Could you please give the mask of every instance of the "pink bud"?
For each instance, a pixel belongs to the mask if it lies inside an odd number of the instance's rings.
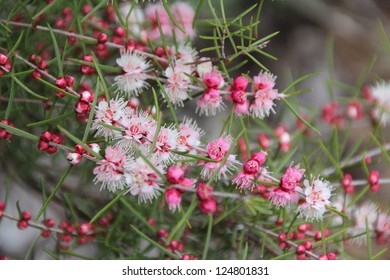
[[[242,76],[239,76],[235,78],[233,82],[233,87],[236,91],[237,90],[245,91],[247,87],[248,83],[248,79],[246,77]]]
[[[89,112],[91,108],[90,105],[84,102],[80,102],[80,101],[75,104],[75,111],[78,113],[85,113]]]
[[[49,230],[42,230],[41,235],[43,238],[47,238],[50,237],[51,233]]]
[[[46,132],[42,132],[40,138],[42,141],[47,141],[45,142],[51,141],[52,137],[52,134],[48,131],[44,131]]]
[[[17,225],[20,230],[24,230],[25,229],[29,226],[28,221],[24,220],[22,220],[18,222]]]
[[[258,162],[259,163],[259,167],[260,167],[265,163],[266,159],[267,153],[263,151],[259,151],[261,152],[254,153],[251,157],[251,160],[254,160]]]
[[[167,171],[167,179],[170,183],[174,184],[178,184],[184,177],[184,170],[174,165],[172,166],[170,166]]]
[[[311,250],[313,245],[311,241],[306,241],[303,243],[303,247],[304,246],[306,250]]]
[[[329,260],[327,255],[326,254],[323,254],[319,255],[319,260]]]
[[[205,73],[203,77],[203,81],[206,85],[209,88],[213,88],[215,89],[220,88],[221,84],[223,85],[224,81],[222,76],[217,72],[216,71],[212,71],[212,72]]]
[[[344,187],[349,186],[352,184],[352,175],[348,173],[344,173],[344,175],[342,179],[341,178],[341,183]]]
[[[157,232],[158,237],[162,238],[166,238],[170,235],[169,234],[164,228],[160,228]]]
[[[21,215],[23,220],[27,221],[31,219],[31,213],[27,211],[23,211]]]
[[[73,87],[75,79],[74,81],[74,78],[71,76],[65,76],[65,81],[66,79],[67,86],[72,87]]]
[[[67,85],[66,79],[64,77],[61,77],[57,78],[55,83],[57,87],[62,88],[60,89],[65,89]]]
[[[267,134],[262,133],[258,135],[258,139],[257,139],[259,144],[261,147],[261,148],[266,150],[271,144],[271,142]]]
[[[38,149],[42,151],[44,151],[48,149],[49,147],[49,146],[48,142],[42,141],[42,140],[38,142]]]
[[[380,174],[379,171],[375,170],[371,170],[369,176],[368,181],[370,184],[371,185],[377,184],[378,183],[380,178]]]
[[[202,182],[198,184],[197,191],[197,196],[202,200],[206,200],[212,198],[213,187]]]
[[[200,203],[200,208],[202,212],[206,214],[210,213],[214,213],[216,211],[217,207],[217,201],[212,198],[210,198],[206,200],[202,200]]]
[[[305,246],[301,244],[296,247],[296,252],[298,255],[303,254],[305,254],[306,250]]]
[[[94,98],[94,94],[89,91],[84,91],[80,93],[80,101],[82,101],[86,103],[88,103],[92,102]]]
[[[167,189],[165,193],[165,199],[168,205],[170,210],[174,212],[175,211],[180,207],[181,201],[181,195],[179,191],[177,189],[171,188],[172,189]]]
[[[260,167],[259,162],[257,160],[253,160],[253,159],[246,162],[245,163],[243,167],[244,172],[247,174],[254,174],[258,172]]]
[[[71,152],[69,153],[68,153],[66,158],[71,165],[77,165],[81,160],[81,155],[79,153]]]
[[[374,192],[378,192],[380,189],[380,184],[378,183],[376,184],[370,185],[370,191],[376,193]]]
[[[53,154],[57,152],[57,148],[56,147],[48,146],[50,147],[46,149],[46,153],[49,154]]]
[[[8,61],[8,57],[6,55],[2,54],[0,54],[0,65],[5,65]]]
[[[121,37],[125,37],[126,35],[126,31],[123,27],[119,26],[114,29],[114,34],[117,36]]]
[[[0,210],[4,210],[5,208],[5,202],[4,201],[0,201]]]
[[[336,260],[336,256],[335,253],[331,252],[329,252],[326,254],[328,259],[331,260]]]
[[[84,55],[83,58],[83,60],[87,62],[91,62],[92,64],[93,60],[93,57],[90,55]]]
[[[75,151],[80,154],[84,154],[86,151],[81,145],[77,144],[75,146]]]
[[[105,33],[102,32],[98,34],[97,39],[100,44],[105,44],[108,40],[108,35]]]
[[[94,151],[94,152],[98,154],[100,152],[100,148],[99,144],[95,143],[91,143],[87,145]]]
[[[45,220],[44,223],[46,227],[50,228],[54,226],[55,224],[55,220],[51,218],[49,218]]]

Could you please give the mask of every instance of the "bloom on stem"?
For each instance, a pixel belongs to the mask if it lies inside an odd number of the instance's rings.
[[[275,113],[273,106],[275,106],[274,100],[279,99],[279,95],[278,90],[274,89],[276,77],[269,73],[261,71],[258,75],[253,78],[254,83],[253,90],[255,98],[252,102],[249,109],[252,116],[257,117],[262,119],[270,114],[271,111]]]
[[[304,180],[305,191],[304,189],[305,200],[298,208],[298,212],[300,212],[300,216],[306,217],[306,220],[322,220],[323,214],[327,211],[326,206],[331,204],[329,200],[331,196],[331,192],[333,188],[329,185],[331,184],[327,181],[323,181],[317,178],[312,181],[310,186],[309,180]]]
[[[116,60],[117,64],[122,68],[123,74],[115,77],[114,79],[119,91],[128,95],[126,96],[138,95],[138,93],[149,86],[146,80],[148,77],[146,73],[150,66],[149,62],[146,61],[144,56],[140,52],[136,51],[128,51],[121,49],[121,57]]]
[[[368,230],[373,230],[376,221],[378,217],[378,205],[373,203],[367,202],[361,206],[356,208],[352,213],[352,218],[354,222],[354,226],[349,228],[348,233],[353,236],[357,236],[351,239],[351,244],[355,244],[359,246],[367,243],[367,237],[363,234]]]
[[[105,159],[99,161],[93,171],[93,174],[96,175],[94,181],[102,183],[101,189],[107,188],[109,191],[114,192],[119,189],[123,189],[125,182],[124,172],[125,168],[125,164],[130,161],[126,156],[124,152],[117,147],[107,147],[105,151]]]
[[[196,148],[197,148],[201,145],[200,138],[200,137],[204,135],[204,131],[200,128],[198,127],[197,122],[189,118],[185,117],[183,121],[179,125],[179,129],[178,142],[177,149],[180,151],[188,151],[191,153],[196,153]]]
[[[301,189],[298,185],[303,176],[304,170],[300,169],[299,164],[294,167],[289,167],[281,178],[279,187],[270,192],[270,197],[271,203],[275,205],[277,208],[281,207],[285,207],[289,201],[297,202],[298,198],[298,194],[297,191],[301,191]]]
[[[126,184],[129,189],[130,194],[134,196],[138,196],[139,203],[150,201],[156,197],[160,194],[161,189],[158,185],[162,184],[162,180],[157,172],[148,164],[140,157],[126,165],[126,169],[129,171],[125,175]],[[162,167],[158,164],[154,162],[150,163],[161,173],[163,173]]]
[[[218,171],[216,178],[217,180],[222,176],[226,176],[226,172],[230,173],[231,169],[237,164],[236,155],[230,155],[226,158],[226,162],[222,165],[223,160],[228,152],[230,148],[232,141],[231,137],[224,136],[219,138],[215,141],[210,142],[206,147],[207,155],[212,161],[200,161],[198,165],[204,165],[204,166],[201,172],[201,177],[204,179],[210,179],[214,172]]]
[[[185,74],[191,74],[191,70],[189,66],[180,63],[176,63],[168,67],[167,67],[164,73],[167,78],[167,80],[163,87],[166,94],[170,101],[173,105],[184,106],[183,101],[185,101],[189,96],[187,92],[188,91],[188,87],[192,80]]]

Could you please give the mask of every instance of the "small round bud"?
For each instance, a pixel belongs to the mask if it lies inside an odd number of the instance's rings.
[[[50,237],[51,233],[49,230],[42,230],[41,235],[43,238],[47,238]]]
[[[23,211],[21,215],[21,218],[26,221],[30,220],[31,218],[31,213],[27,211]]]
[[[50,147],[46,149],[46,153],[49,154],[53,154],[57,152],[57,148],[56,147],[48,146]]]
[[[98,34],[97,39],[100,44],[105,44],[108,40],[108,35],[105,33],[102,32]]]
[[[200,200],[206,200],[212,198],[213,187],[202,182],[198,184],[197,191],[197,195]]]
[[[247,87],[248,83],[249,82],[247,78],[243,76],[239,76],[235,78],[233,82],[233,87],[236,91],[237,90],[245,91]]]
[[[95,143],[91,143],[87,145],[94,151],[94,152],[98,154],[100,152],[100,148],[99,144]]]
[[[48,131],[44,131],[46,132],[42,132],[40,138],[42,141],[46,141],[47,142],[51,141],[52,137],[52,134]]]
[[[91,109],[90,105],[87,103],[79,101],[75,105],[75,111],[78,113],[88,113]]]
[[[55,220],[51,218],[49,218],[44,221],[44,225],[49,228],[54,227],[55,223]]]
[[[42,140],[38,142],[38,149],[42,151],[46,151],[49,147],[49,146],[48,142],[42,141]]]
[[[69,153],[68,153],[66,158],[71,165],[76,165],[80,162],[82,157],[81,156],[79,153],[71,152]]]
[[[72,87],[73,87],[75,79],[71,76],[65,76],[65,81],[66,79],[67,86]]]
[[[213,213],[216,211],[217,207],[217,203],[215,199],[211,198],[210,198],[206,200],[202,200],[199,205],[202,212],[206,214]]]
[[[369,185],[373,185],[379,183],[380,175],[379,171],[375,170],[371,170],[369,174],[368,181],[371,184]]]
[[[28,221],[24,220],[20,220],[17,224],[17,226],[20,230],[24,230],[25,229],[29,226]]]
[[[0,65],[5,65],[8,61],[8,57],[6,55],[2,54],[0,54]]]
[[[65,89],[67,85],[66,79],[64,77],[61,77],[57,78],[55,83],[57,87],[62,88],[60,89]]]
[[[80,93],[80,101],[87,103],[88,103],[92,102],[94,98],[94,94],[89,91],[84,91]]]
[[[255,160],[252,159],[244,163],[243,169],[246,174],[254,174],[258,173],[260,166],[259,162],[256,160]]]

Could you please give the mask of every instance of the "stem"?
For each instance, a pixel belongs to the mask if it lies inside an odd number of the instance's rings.
[[[346,161],[341,162],[339,166],[340,168],[344,168],[355,164],[362,161],[364,158],[377,156],[381,154],[383,150],[388,151],[390,151],[390,144],[385,144],[381,150],[381,148],[377,148],[370,150],[362,155],[358,155]],[[322,176],[328,176],[336,171],[334,167],[329,167],[322,172]]]

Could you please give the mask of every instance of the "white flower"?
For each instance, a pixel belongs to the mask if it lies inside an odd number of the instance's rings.
[[[298,212],[300,212],[300,216],[306,217],[306,220],[322,220],[323,214],[327,211],[326,206],[331,204],[329,200],[331,196],[331,192],[333,188],[329,185],[331,184],[327,181],[323,181],[317,178],[312,181],[311,186],[308,180],[304,180],[304,186],[306,187],[304,191],[305,197],[305,201],[298,208]]]
[[[379,83],[379,81],[375,86],[371,87],[372,95],[376,103],[376,105],[372,112],[372,116],[378,121],[379,121],[381,125],[386,126],[390,121],[390,83],[388,82],[383,82]]]
[[[176,51],[178,59],[178,63],[179,62],[183,64],[192,63],[196,61],[197,55],[198,54],[196,50],[193,48],[187,45],[181,44],[180,43]],[[195,64],[189,64],[186,66],[188,66],[192,69],[190,70],[195,70]]]
[[[138,95],[138,93],[149,86],[146,80],[148,77],[146,73],[150,66],[149,62],[147,62],[144,56],[140,52],[136,51],[132,52],[121,49],[121,57],[116,60],[117,64],[122,68],[123,74],[115,77],[114,79],[119,91],[125,93],[129,96],[134,95]]]
[[[362,245],[366,243],[366,238],[367,238],[365,234],[367,229],[372,230],[374,229],[374,225],[377,219],[378,215],[378,206],[373,203],[367,202],[354,210],[352,214],[352,218],[354,222],[354,226],[349,228],[348,233],[353,236],[357,236],[351,239],[351,244]]]
[[[176,150],[178,141],[178,131],[172,126],[168,127],[161,127],[158,133],[155,146],[153,151],[150,151],[152,155],[152,160],[158,163],[167,164],[171,163],[176,156],[172,152],[172,150]],[[147,137],[150,143],[153,143],[157,128],[155,125],[148,133]]]

